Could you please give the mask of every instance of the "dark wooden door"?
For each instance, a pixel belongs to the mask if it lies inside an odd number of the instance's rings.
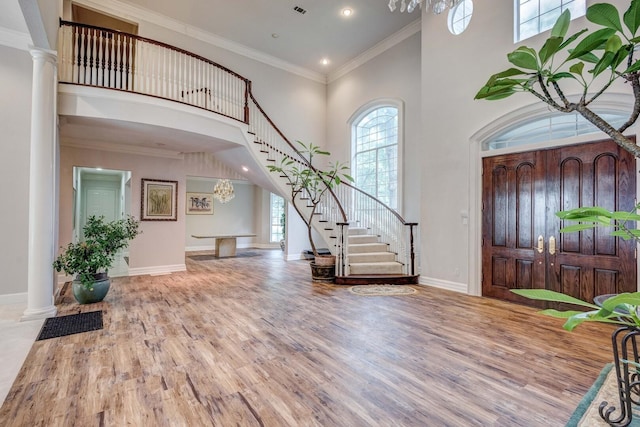
[[[635,195],[635,158],[610,140],[534,152],[516,153],[483,159],[483,174],[482,295],[529,304],[533,303],[510,292],[513,288],[544,288],[566,293],[582,299],[591,300],[596,294],[636,291],[635,243],[610,236],[605,229],[560,234],[561,221],[555,216],[555,212],[582,206],[600,206],[613,210],[633,210]]]

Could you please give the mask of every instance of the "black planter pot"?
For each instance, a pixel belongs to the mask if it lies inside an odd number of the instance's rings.
[[[335,264],[325,265],[319,265],[314,262],[311,262],[310,265],[311,266],[312,280],[322,282],[327,282],[331,283],[335,281]]]

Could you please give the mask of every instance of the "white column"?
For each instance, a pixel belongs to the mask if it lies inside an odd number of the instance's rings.
[[[30,51],[33,62],[30,158],[28,267],[28,305],[21,320],[38,319],[55,316],[56,310],[53,299],[54,287],[54,272],[52,265],[54,258],[56,241],[55,222],[57,208],[56,193],[58,176],[57,143],[57,57],[55,52],[35,48]]]

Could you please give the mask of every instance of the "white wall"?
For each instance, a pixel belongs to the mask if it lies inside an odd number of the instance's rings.
[[[213,201],[214,211],[213,215],[186,215],[186,232],[185,237],[187,250],[207,250],[215,248],[215,239],[197,239],[191,235],[220,235],[243,234],[257,234],[256,238],[246,237],[237,239],[237,247],[252,247],[254,242],[261,240],[255,224],[259,221],[256,214],[260,209],[256,206],[256,199],[255,194],[262,190],[248,182],[233,181],[235,197],[224,205],[216,199]],[[218,178],[201,178],[187,177],[186,192],[203,192],[212,193],[214,186],[218,182]]]
[[[416,195],[420,194],[420,172],[423,153],[421,149],[420,103],[420,34],[417,33],[342,77],[333,82],[329,83],[327,91],[327,110],[328,120],[327,131],[329,143],[328,148],[333,157],[348,162],[350,154],[351,132],[348,121],[357,110],[364,105],[377,99],[390,98],[401,100],[404,104],[404,150],[401,166],[403,171],[404,199],[400,210],[406,220],[413,222],[420,221],[419,201]]]
[[[0,177],[3,183],[0,187],[0,222],[2,226],[2,235],[0,247],[0,269],[2,276],[0,283],[0,300],[3,294],[25,293],[27,289],[28,237],[28,211],[30,131],[32,59],[29,53],[0,45],[0,97],[3,101],[0,105],[0,127],[2,134],[0,144]]]

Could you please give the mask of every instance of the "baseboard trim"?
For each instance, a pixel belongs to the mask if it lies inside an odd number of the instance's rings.
[[[303,255],[301,254],[290,254],[284,256],[285,261],[289,261],[300,260],[304,259]]]
[[[463,283],[454,282],[438,279],[426,277],[421,276],[419,282],[420,285],[430,286],[434,287],[466,294],[468,293],[468,285]]]
[[[0,305],[21,304],[26,304],[28,300],[27,297],[28,294],[26,292],[20,293],[8,294],[0,295]]]
[[[173,273],[173,272],[186,271],[186,264],[178,264],[174,265],[168,265],[147,267],[133,268],[129,268],[129,276],[150,275],[161,275]]]

